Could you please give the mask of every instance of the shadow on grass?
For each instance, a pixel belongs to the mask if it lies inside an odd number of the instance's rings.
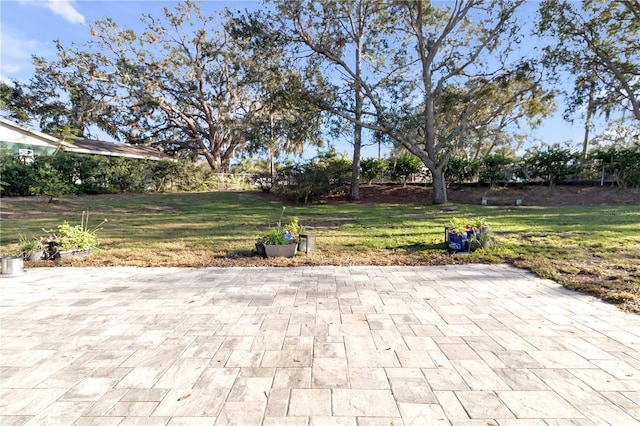
[[[421,242],[417,243],[414,243],[402,245],[397,246],[392,248],[405,250],[408,252],[433,251],[436,250],[440,250],[445,251],[446,249],[444,243],[430,243]]]
[[[220,256],[218,257],[224,258],[235,259],[239,258],[258,257],[263,258],[257,254],[256,250],[248,249],[242,249],[240,250],[234,250],[230,251],[224,256]]]

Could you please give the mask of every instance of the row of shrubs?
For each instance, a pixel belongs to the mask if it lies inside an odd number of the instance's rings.
[[[456,184],[476,181],[483,184],[494,185],[498,183],[538,183],[552,186],[558,184],[576,181],[603,181],[612,182],[622,188],[640,188],[640,143],[627,147],[611,147],[595,150],[585,158],[580,154],[559,146],[553,146],[543,150],[530,151],[518,159],[503,155],[493,155],[474,161],[459,157],[452,158],[447,173],[449,183]]]
[[[554,146],[543,149],[532,150],[519,158],[498,154],[492,155],[476,160],[470,160],[464,157],[452,157],[446,172],[447,182],[451,185],[461,185],[467,183],[476,183],[493,186],[512,183],[554,185],[579,181],[604,181],[611,182],[622,188],[640,188],[640,143],[629,147],[612,147],[595,150],[585,159],[581,154],[559,146]],[[264,173],[260,180],[265,190],[274,190],[302,202],[314,201],[333,194],[345,192],[350,185],[352,162],[330,151],[308,162],[287,165],[280,168],[274,177]],[[361,161],[361,182],[430,182],[430,174],[418,158],[408,153],[387,159],[368,158]]]
[[[221,185],[240,184],[248,185],[248,179],[244,182],[239,177],[235,183],[234,178],[214,173],[209,167],[196,165],[186,161],[157,161],[119,157],[112,157],[61,152],[50,156],[37,156],[32,161],[26,162],[6,151],[0,153],[0,196],[18,196],[39,195],[48,196],[52,198],[67,195],[102,194],[128,192],[135,193],[179,190],[184,191],[200,191],[218,189]]]
[[[273,187],[295,199],[310,201],[344,190],[350,183],[352,163],[332,150],[308,162],[296,164],[290,163],[278,166],[275,180],[267,173],[244,173],[242,169],[234,170],[236,174],[222,174],[213,172],[207,165],[198,165],[185,161],[157,161],[62,152],[49,156],[38,156],[32,161],[25,161],[7,151],[0,152],[0,196],[18,196],[41,195],[53,198],[68,195],[178,191],[202,191],[233,187],[246,187],[257,184],[269,190]],[[384,166],[384,173],[393,179],[402,180],[404,176],[415,175],[420,172],[422,164],[415,156],[405,155],[388,160],[390,167]],[[369,170],[365,165],[364,170]]]
[[[352,162],[332,149],[306,162],[279,165],[274,173],[258,173],[249,178],[238,169],[236,175],[224,175],[213,172],[205,165],[195,165],[186,161],[156,161],[66,153],[62,152],[52,156],[37,156],[33,162],[25,162],[7,152],[0,153],[0,196],[44,195],[54,197],[71,194],[96,194],[125,192],[180,191],[199,191],[217,189],[224,187],[245,187],[253,182],[261,185],[264,190],[274,190],[300,202],[311,202],[348,189],[351,181]],[[455,185],[472,182],[489,185],[515,182],[553,185],[578,180],[608,180],[623,188],[640,188],[640,143],[627,147],[611,147],[594,151],[586,160],[579,154],[558,146],[529,152],[520,158],[497,154],[473,161],[462,157],[453,157],[446,172],[448,184]],[[361,160],[361,182],[430,182],[429,172],[418,158],[409,153],[386,159],[369,158]]]

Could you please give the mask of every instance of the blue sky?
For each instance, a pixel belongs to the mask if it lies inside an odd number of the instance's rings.
[[[6,81],[14,79],[26,81],[34,74],[30,56],[35,54],[50,59],[55,57],[55,39],[67,46],[73,42],[82,43],[89,39],[89,25],[92,21],[109,17],[115,20],[121,27],[139,28],[139,18],[144,12],[161,17],[164,5],[172,8],[178,2],[166,0],[159,1],[147,0],[132,1],[102,0],[2,0],[0,4],[0,79]],[[559,111],[555,116],[545,121],[542,127],[533,132],[532,139],[552,144],[573,141],[575,146],[579,146],[583,133],[582,123],[578,119],[574,125],[564,122]],[[231,9],[252,9],[260,7],[258,1],[205,0],[202,6],[205,12],[213,12],[227,7]],[[531,2],[522,13],[522,19],[532,20],[538,2]],[[377,157],[377,145],[363,148],[363,157]],[[351,152],[350,145],[346,143],[335,146],[340,151]]]

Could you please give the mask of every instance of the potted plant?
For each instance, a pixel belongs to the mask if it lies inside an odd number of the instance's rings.
[[[492,240],[490,227],[484,218],[477,218],[473,219],[459,218],[453,217],[445,228],[445,241],[450,252],[461,253],[468,253],[474,251],[479,248],[486,248],[491,244]]]
[[[23,259],[27,261],[35,261],[43,259],[45,249],[45,245],[42,239],[38,239],[30,238],[25,235],[19,234],[20,246],[22,254]]]
[[[469,241],[469,251],[473,251],[480,248],[486,248],[490,246],[493,241],[492,230],[484,218],[477,218],[469,221],[470,232],[468,233]]]
[[[83,257],[90,254],[91,250],[95,248],[99,245],[99,241],[97,237],[97,232],[106,221],[106,219],[93,229],[88,228],[89,217],[88,212],[82,212],[81,224],[72,226],[65,221],[63,224],[59,225],[56,232],[49,230],[44,232],[49,232],[48,236],[44,237],[47,246],[45,255],[47,259],[57,259],[63,257]]]
[[[297,249],[298,237],[303,228],[299,225],[299,219],[295,216],[284,225],[282,225],[282,218],[286,207],[283,207],[281,214],[276,227],[270,230],[267,234],[260,238],[256,244],[256,250],[259,255],[270,257],[294,257]]]

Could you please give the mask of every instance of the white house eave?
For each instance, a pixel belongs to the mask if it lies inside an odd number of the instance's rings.
[[[46,143],[57,144],[66,144],[58,138],[51,136],[41,132],[29,129],[10,121],[0,117],[0,123],[7,127],[28,137],[40,139],[45,143],[39,143],[43,145]]]
[[[71,152],[81,154],[87,154],[107,156],[118,157],[124,157],[129,158],[140,159],[161,160],[161,158],[152,156],[141,155],[120,153],[114,153],[106,151],[98,150],[92,150],[88,149],[78,148],[72,145],[68,145],[70,146],[64,148],[66,152]]]

